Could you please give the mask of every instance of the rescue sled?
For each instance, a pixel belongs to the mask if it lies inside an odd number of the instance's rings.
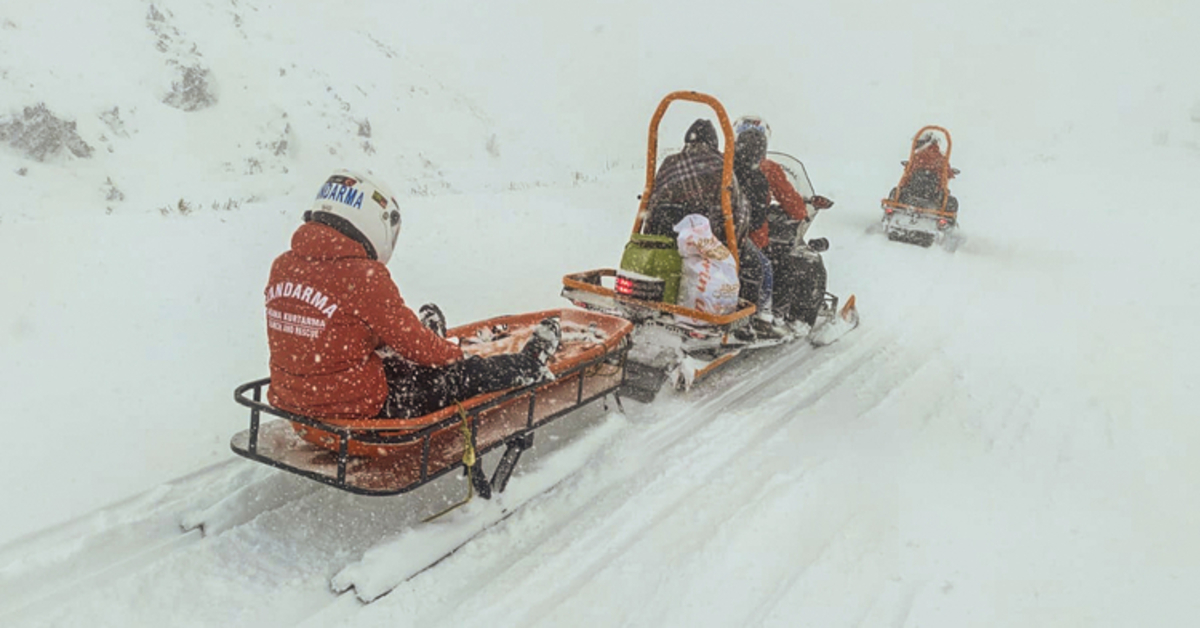
[[[484,497],[503,490],[523,451],[531,447],[535,430],[611,393],[620,405],[619,389],[626,376],[625,362],[632,324],[620,318],[568,308],[493,318],[450,329],[446,337],[457,340],[465,353],[484,356],[519,351],[540,320],[552,315],[561,317],[562,343],[548,365],[555,376],[553,380],[506,391],[485,394],[422,417],[407,419],[330,420],[287,412],[264,401],[270,378],[252,381],[235,388],[235,402],[250,408],[250,428],[234,435],[230,447],[241,456],[359,495],[404,494],[448,473],[465,468],[476,491]],[[502,446],[506,448],[491,478],[486,478],[479,461],[481,455]]]
[[[649,128],[645,184],[631,238],[619,269],[603,268],[568,274],[563,279],[562,295],[580,308],[622,317],[634,324],[623,393],[640,401],[651,401],[668,379],[677,389],[687,389],[696,381],[745,352],[796,340],[802,336],[794,332],[781,337],[761,338],[746,333],[756,308],[753,304],[741,299],[736,310],[726,314],[715,314],[672,302],[679,283],[679,269],[654,251],[674,251],[675,245],[670,237],[643,234],[643,225],[657,169],[658,128],[663,115],[674,101],[689,101],[707,105],[715,111],[724,140],[721,203],[725,224],[712,227],[723,230],[736,264],[738,257],[731,193],[733,179],[734,134],[724,107],[713,96],[691,91],[681,91],[669,94],[658,104]],[[819,316],[805,337],[815,344],[828,344],[858,324],[858,316],[853,295],[839,308],[838,297],[824,291]],[[792,181],[799,193],[812,195],[812,187],[800,161],[789,158],[797,165],[784,169],[795,179],[803,172],[803,183]],[[803,239],[807,224],[797,232],[797,246],[807,246]]]
[[[949,180],[958,170],[950,167],[952,142],[949,132],[944,128],[932,125],[921,128],[912,139],[909,159],[901,162],[905,169],[898,184],[880,204],[883,210],[882,227],[890,240],[910,243],[928,247],[936,243],[957,243],[958,200],[949,191]],[[919,167],[918,154],[928,137],[936,145],[944,146],[944,155],[937,167],[931,168]]]

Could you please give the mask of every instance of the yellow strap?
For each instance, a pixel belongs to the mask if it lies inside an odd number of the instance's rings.
[[[476,454],[474,449],[469,420],[464,408],[461,403],[455,402],[462,421],[460,425],[460,431],[462,435],[464,443],[463,462],[467,467],[474,466],[476,459]]]
[[[476,454],[473,443],[468,415],[461,403],[455,402],[462,421],[460,425],[460,431],[462,435],[464,444],[463,461],[467,471],[468,482],[467,480],[468,492],[466,498],[423,520],[423,522],[428,522],[436,519],[468,503],[472,500],[474,494],[473,489],[473,481],[470,475],[470,468],[476,464]]]

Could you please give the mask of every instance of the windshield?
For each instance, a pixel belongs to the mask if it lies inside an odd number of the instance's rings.
[[[784,171],[793,187],[807,200],[811,200],[816,195],[803,164],[796,158],[782,152],[767,151],[767,158],[779,164]]]

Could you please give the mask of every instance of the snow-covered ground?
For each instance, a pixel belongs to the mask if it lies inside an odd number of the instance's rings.
[[[0,424],[10,441],[0,460],[0,625],[449,625],[1109,626],[1190,625],[1199,614],[1200,557],[1195,373],[1200,285],[1192,258],[1200,193],[1200,46],[1191,35],[1200,7],[1189,2],[878,3],[856,0],[808,6],[644,3],[359,3],[332,5],[115,1],[0,6],[0,264],[6,269],[0,318]],[[564,272],[613,265],[628,233],[641,186],[646,123],[660,97],[678,88],[714,93],[735,115],[757,112],[773,123],[772,147],[802,156],[819,192],[838,202],[810,231],[829,238],[830,290],[858,296],[863,323],[851,336],[818,351],[788,347],[740,361],[690,393],[611,413],[594,408],[543,433],[502,499],[531,501],[457,553],[368,606],[330,590],[330,581],[382,543],[433,533],[414,523],[462,488],[453,477],[405,499],[356,498],[235,458],[226,443],[246,422],[230,391],[267,371],[260,296],[266,274],[328,170],[349,165],[381,172],[404,196],[405,227],[391,268],[409,302],[438,301],[455,322],[562,305],[557,286]],[[956,253],[892,243],[871,231],[913,131],[930,122],[951,129],[965,243]],[[40,102],[79,137],[40,162],[11,141],[13,122]],[[211,104],[186,112],[169,94],[189,69],[206,80]],[[664,144],[673,145],[700,109],[683,105],[664,123]],[[444,525],[461,525],[490,506],[479,502]],[[208,536],[179,527],[204,522]]]

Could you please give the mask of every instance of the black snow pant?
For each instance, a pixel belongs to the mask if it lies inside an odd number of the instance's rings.
[[[767,247],[766,253],[774,268],[774,291],[773,298],[775,312],[784,316],[787,321],[799,320],[811,325],[815,324],[816,318],[824,298],[827,280],[827,274],[823,262],[818,255],[813,259],[791,255],[791,245],[773,244]]]
[[[534,357],[520,352],[486,357],[472,356],[449,365],[438,367],[423,366],[399,357],[385,357],[383,361],[389,392],[379,416],[385,418],[412,418],[422,416],[482,394],[532,384],[541,376],[542,366]]]
[[[739,298],[755,304],[759,309],[769,313],[776,308],[773,304],[774,274],[771,262],[766,255],[747,237],[739,247],[740,268],[739,279],[740,283],[739,292]]]

